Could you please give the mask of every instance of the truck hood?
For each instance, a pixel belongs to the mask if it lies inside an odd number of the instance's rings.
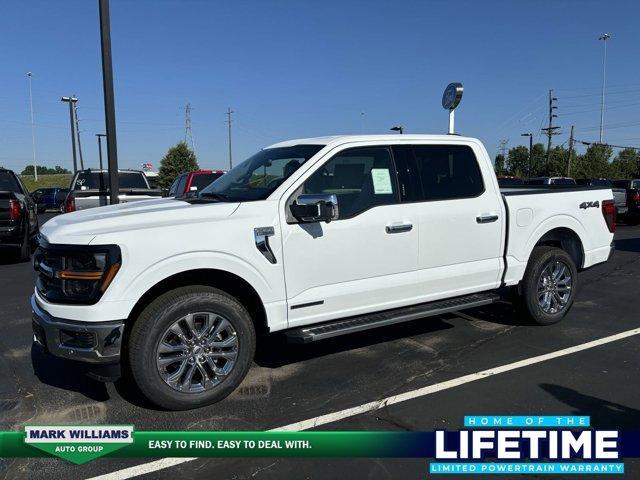
[[[159,199],[157,200],[140,201],[100,207],[59,215],[46,222],[40,229],[41,233],[50,243],[89,244],[97,236],[103,234],[146,229],[183,224],[199,223],[229,217],[238,207],[240,203],[216,202],[200,204],[192,204],[174,199]]]

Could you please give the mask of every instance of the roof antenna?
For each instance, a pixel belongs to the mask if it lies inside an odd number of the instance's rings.
[[[449,119],[448,134],[453,135],[455,134],[454,123],[455,119],[454,110],[460,103],[463,93],[463,85],[458,82],[448,84],[444,91],[442,99],[442,105],[444,109],[449,111]]]

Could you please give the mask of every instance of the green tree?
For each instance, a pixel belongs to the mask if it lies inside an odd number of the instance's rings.
[[[528,148],[524,146],[517,146],[510,149],[508,153],[508,171],[510,175],[518,176],[519,177],[526,176],[528,169],[528,165],[529,155]]]
[[[500,154],[497,154],[495,158],[494,167],[497,176],[498,175],[505,175],[506,173],[505,163],[505,159],[504,155]]]
[[[532,154],[532,164],[531,177],[543,176],[546,175],[547,168],[546,167],[546,149],[542,143],[537,143],[533,145]]]
[[[612,154],[612,149],[610,146],[601,144],[591,144],[583,155],[578,156],[572,166],[572,173],[575,178],[604,178],[609,177],[612,169],[609,161]]]
[[[611,178],[638,178],[640,175],[640,153],[638,150],[630,148],[626,148],[618,152],[618,153],[611,163]]]
[[[65,168],[57,165],[53,168],[42,166],[38,166],[38,175],[63,174],[70,174],[71,172]],[[23,175],[34,175],[34,165],[27,165],[20,174]]]
[[[199,168],[196,156],[194,152],[190,150],[185,142],[180,142],[169,149],[167,153],[161,161],[159,170],[158,181],[158,185],[162,188],[168,188],[179,174],[191,171],[198,170]]]
[[[566,176],[567,174],[568,155],[569,151],[562,146],[556,146],[551,149],[551,153],[549,163],[549,176]]]

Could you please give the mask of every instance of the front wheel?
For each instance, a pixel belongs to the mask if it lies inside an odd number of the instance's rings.
[[[536,324],[543,325],[549,325],[559,322],[567,313],[575,298],[577,287],[577,270],[574,260],[563,250],[555,247],[545,246],[535,247],[532,253],[521,284],[521,302],[525,315]]]
[[[252,320],[244,307],[233,297],[220,290],[205,285],[179,288],[164,294],[147,306],[133,326],[129,339],[129,366],[136,384],[148,399],[159,406],[171,410],[185,410],[204,406],[220,401],[232,393],[245,377],[251,365],[255,350],[255,331]]]

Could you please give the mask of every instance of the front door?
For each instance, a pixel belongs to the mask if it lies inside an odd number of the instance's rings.
[[[284,199],[281,208],[284,265],[290,327],[396,307],[408,303],[417,295],[418,238],[419,234],[417,209],[399,202],[399,190],[395,166],[389,148],[384,145],[346,149],[339,152],[308,175],[294,196]],[[286,209],[296,196],[302,194],[335,194],[338,200],[339,218],[329,223],[291,223],[287,223]]]

